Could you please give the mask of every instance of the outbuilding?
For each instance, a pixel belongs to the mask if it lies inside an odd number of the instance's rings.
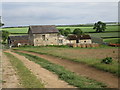
[[[92,42],[90,35],[70,35],[66,38],[71,42],[69,43],[76,44],[91,44]]]
[[[16,46],[20,46],[29,45],[29,42],[28,35],[24,35],[20,36],[9,36],[8,39],[8,45],[11,47]]]

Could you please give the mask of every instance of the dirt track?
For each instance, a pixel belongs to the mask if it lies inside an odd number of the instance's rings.
[[[2,57],[3,61],[2,59],[2,63],[3,67],[2,66],[3,70],[3,74],[2,77],[3,75],[2,82],[3,80],[2,87],[3,88],[21,88],[22,87],[19,83],[19,78],[16,74],[16,72],[13,68],[8,58],[3,54]]]
[[[39,65],[29,60],[23,56],[17,54],[9,51],[6,51],[12,54],[16,57],[20,59],[24,64],[33,74],[37,76],[38,79],[42,81],[42,83],[46,84],[45,85],[45,88],[77,88],[70,85],[67,85],[69,84],[59,79],[58,80],[58,76],[47,70],[43,68]]]
[[[94,79],[98,81],[103,82],[107,84],[109,88],[118,88],[118,78],[112,74],[107,72],[101,71],[94,68],[90,67],[89,66],[78,63],[71,61],[66,60],[51,56],[38,54],[36,53],[24,51],[20,51],[20,52],[27,53],[38,56],[47,60],[53,63],[61,65],[65,67],[73,72],[74,72],[80,75],[88,77],[92,79]]]

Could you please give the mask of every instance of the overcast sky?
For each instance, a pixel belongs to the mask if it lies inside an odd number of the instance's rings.
[[[100,20],[104,22],[117,22],[118,20],[118,3],[116,2],[95,2],[97,3],[91,2],[55,2],[3,2],[2,5],[2,20],[5,24],[7,26],[25,25],[38,24],[77,24],[92,23],[96,22]]]

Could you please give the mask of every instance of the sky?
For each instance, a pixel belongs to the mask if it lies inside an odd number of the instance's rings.
[[[118,20],[118,3],[116,2],[2,2],[2,22],[4,22],[5,26],[11,26],[28,25],[36,25],[47,24],[51,25],[56,24],[79,24],[94,23],[98,21],[109,22],[117,22]]]

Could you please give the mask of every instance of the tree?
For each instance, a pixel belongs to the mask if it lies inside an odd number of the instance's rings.
[[[64,35],[67,36],[68,36],[69,33],[70,35],[70,31],[68,30],[64,30]]]
[[[64,29],[68,31],[71,33],[71,29],[69,28]]]
[[[7,40],[10,33],[7,31],[3,31],[2,29],[2,39],[4,44],[6,40]]]
[[[95,22],[93,29],[96,29],[96,32],[101,32],[105,31],[106,27],[106,24],[100,21],[99,20],[96,24]]]
[[[76,28],[75,30],[74,28],[73,34],[78,35],[83,35],[84,34],[82,30],[78,28]]]
[[[57,29],[59,30],[59,34],[63,35],[64,37],[64,29]]]

